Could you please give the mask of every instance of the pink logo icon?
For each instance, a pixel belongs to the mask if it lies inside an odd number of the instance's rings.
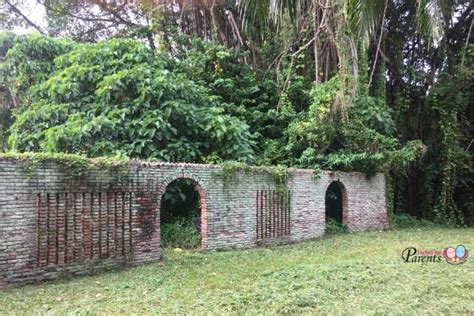
[[[452,247],[448,247],[444,249],[443,254],[443,255],[447,262],[454,265],[458,265],[464,263],[468,257],[469,256],[469,252],[465,246],[463,245],[458,245],[456,248]]]

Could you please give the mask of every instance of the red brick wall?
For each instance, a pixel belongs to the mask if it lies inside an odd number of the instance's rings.
[[[201,203],[202,249],[248,248],[264,244],[284,243],[314,238],[324,235],[325,221],[325,195],[327,187],[334,181],[339,181],[343,184],[345,193],[343,218],[350,231],[388,228],[385,192],[385,177],[380,173],[368,180],[361,173],[324,172],[317,179],[311,170],[291,170],[285,191],[276,186],[272,176],[257,168],[236,174],[231,181],[223,179],[221,167],[210,165],[155,163],[132,161],[125,166],[126,179],[117,179],[114,172],[92,167],[87,174],[81,177],[71,176],[55,163],[38,163],[33,169],[28,161],[10,158],[0,159],[0,287],[15,283],[57,278],[64,274],[81,274],[107,267],[156,261],[160,259],[160,210],[161,197],[169,183],[179,178],[193,179],[198,185]]]

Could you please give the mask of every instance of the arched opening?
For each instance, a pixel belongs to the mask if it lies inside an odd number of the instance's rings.
[[[347,196],[345,188],[342,183],[338,181],[333,181],[328,187],[326,191],[325,200],[326,229],[327,232],[340,232],[346,230],[345,226],[346,222],[345,218],[347,205]]]
[[[201,187],[195,180],[186,178],[179,178],[169,183],[166,188],[161,198],[160,216],[161,247],[188,248],[205,248],[205,241],[206,223],[205,218],[206,210],[205,195],[204,191]]]

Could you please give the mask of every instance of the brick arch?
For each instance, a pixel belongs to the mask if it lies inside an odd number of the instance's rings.
[[[157,208],[160,213],[161,211],[161,201],[162,197],[165,192],[168,185],[174,181],[181,179],[188,179],[194,181],[196,190],[198,191],[200,208],[201,226],[200,232],[201,236],[201,249],[203,250],[207,249],[208,243],[208,218],[207,195],[207,191],[203,185],[201,180],[194,174],[189,174],[183,173],[168,177],[158,186],[157,191],[158,200],[157,203]],[[161,223],[160,216],[157,216],[157,224],[160,228],[159,231],[161,235]]]
[[[327,191],[331,185],[336,184],[340,190],[341,191],[342,203],[342,224],[347,226],[349,227],[350,226],[348,220],[348,207],[349,203],[348,198],[348,193],[346,187],[339,179],[336,180],[332,180],[327,184],[325,193],[326,192],[327,194]]]

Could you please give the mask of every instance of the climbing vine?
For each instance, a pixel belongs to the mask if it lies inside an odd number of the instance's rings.
[[[102,157],[91,159],[81,155],[60,153],[37,153],[29,152],[25,153],[8,152],[4,153],[0,153],[0,159],[17,159],[23,162],[23,168],[26,175],[30,178],[42,163],[50,163],[57,167],[60,172],[67,178],[73,180],[88,180],[91,173],[101,173],[101,179],[106,179],[112,184],[122,184],[127,182],[128,173],[126,166],[127,160],[122,157]]]
[[[455,193],[458,187],[469,185],[466,181],[469,181],[465,174],[472,167],[472,154],[468,150],[464,150],[461,146],[462,134],[459,133],[463,119],[462,114],[470,103],[470,94],[455,89],[465,84],[469,85],[467,80],[472,79],[472,71],[467,71],[461,68],[456,76],[447,75],[443,84],[436,89],[429,101],[434,112],[438,119],[435,127],[438,131],[438,145],[439,155],[437,158],[437,175],[434,177],[439,180],[437,199],[434,206],[435,220],[442,223],[457,224],[463,225],[465,222],[465,216],[459,207],[455,200]],[[473,199],[468,197],[464,201],[469,203]]]
[[[291,175],[291,170],[287,167],[282,165],[272,166],[250,166],[246,164],[238,162],[232,161],[221,163],[222,171],[217,173],[217,174],[222,180],[224,184],[224,189],[227,190],[229,186],[232,182],[236,181],[237,173],[259,173],[267,175],[272,179],[278,192],[283,192],[287,190],[287,184],[289,179]]]

